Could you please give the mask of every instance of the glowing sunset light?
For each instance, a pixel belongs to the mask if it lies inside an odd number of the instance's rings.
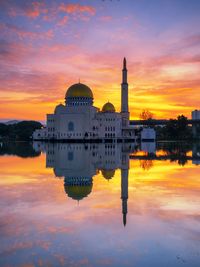
[[[200,66],[199,64],[195,64],[189,63],[191,64],[186,64],[174,66],[165,66],[162,70],[163,74],[164,74],[169,77],[177,79],[181,79],[183,77],[188,76],[188,79],[191,79],[191,76],[197,77],[199,74]]]
[[[93,89],[94,97],[94,103],[97,107],[101,108],[109,96],[118,111],[120,110],[120,92],[122,60],[126,55],[128,67],[129,99],[131,118],[138,118],[143,109],[148,109],[153,113],[155,118],[164,118],[175,117],[180,114],[190,117],[191,111],[199,107],[200,61],[200,34],[198,26],[200,22],[199,13],[200,1],[182,1],[175,0],[171,5],[166,1],[161,1],[162,5],[156,1],[133,1],[129,0],[121,1],[79,0],[75,1],[29,1],[21,0],[19,1],[1,1],[0,6],[0,70],[0,119],[25,119],[44,120],[47,113],[52,112],[56,104],[64,101],[65,92],[70,85],[77,82],[79,78]]]

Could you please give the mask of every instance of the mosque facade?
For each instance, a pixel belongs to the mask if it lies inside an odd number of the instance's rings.
[[[128,87],[126,60],[124,57],[123,64],[121,90],[121,112],[116,112],[114,105],[112,103],[108,102],[104,104],[101,110],[93,105],[93,101],[94,99],[92,90],[87,85],[80,83],[80,82],[69,87],[65,96],[65,104],[61,104],[57,105],[53,114],[47,114],[47,120],[45,128],[37,130],[33,133],[33,139],[36,140],[75,141],[80,140],[84,141],[97,140],[113,140],[120,141],[124,140],[133,141],[135,140],[135,130],[129,123]]]

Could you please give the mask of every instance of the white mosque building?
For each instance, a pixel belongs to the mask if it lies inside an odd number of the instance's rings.
[[[57,105],[53,114],[47,114],[47,122],[45,128],[37,130],[33,133],[33,140],[40,140],[71,141],[99,141],[104,140],[127,141],[135,141],[135,132],[133,126],[129,125],[128,89],[127,75],[126,58],[124,58],[123,63],[121,93],[121,112],[116,112],[114,105],[112,103],[108,102],[103,106],[101,110],[93,105],[93,99],[94,101],[92,90],[87,85],[80,83],[75,84],[69,87],[65,96],[65,105],[61,104]]]

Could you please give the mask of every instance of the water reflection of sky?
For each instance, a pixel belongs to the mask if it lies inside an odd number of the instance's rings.
[[[8,153],[0,158],[1,177],[0,182],[0,207],[1,211],[0,220],[0,266],[132,266],[200,266],[200,214],[199,210],[200,198],[200,189],[199,166],[194,164],[190,160],[183,166],[176,161],[164,160],[128,159],[128,150],[118,146],[113,148],[87,148],[87,152],[83,149],[66,146],[43,147],[43,152],[30,157],[21,157]],[[67,196],[64,184],[71,173],[71,177],[92,175],[92,183],[91,192],[79,201]],[[126,199],[126,188],[122,188],[122,168],[126,172],[128,167],[128,196],[127,203],[128,209],[126,226],[123,225],[123,195]],[[61,177],[55,177],[55,167]],[[69,156],[68,152],[73,152],[73,159]],[[187,155],[192,155],[192,152],[185,151]],[[139,152],[131,151],[135,155],[139,155]],[[70,165],[68,161],[72,161]]]

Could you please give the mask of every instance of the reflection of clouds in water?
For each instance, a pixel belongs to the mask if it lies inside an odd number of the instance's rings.
[[[16,267],[25,265],[48,266],[48,264],[55,266],[78,266],[82,263],[87,262],[93,266],[100,266],[108,264],[112,266],[132,266],[133,262],[145,267],[156,262],[165,265],[167,257],[171,266],[177,266],[177,255],[185,260],[189,266],[198,266],[199,258],[198,249],[200,241],[198,237],[199,221],[199,202],[200,182],[197,168],[189,162],[186,166],[182,167],[174,162],[153,160],[154,166],[147,171],[142,170],[138,159],[130,160],[126,157],[128,149],[123,149],[120,156],[115,147],[100,151],[97,147],[91,149],[87,146],[87,158],[82,150],[70,148],[70,152],[74,152],[73,158],[77,161],[73,164],[69,164],[67,149],[60,149],[58,153],[54,149],[55,154],[47,154],[48,159],[53,160],[47,164],[56,164],[56,168],[63,179],[55,179],[52,170],[53,166],[49,169],[45,169],[45,159],[44,155],[34,159],[34,164],[38,174],[32,182],[17,184],[5,184],[0,187],[0,204],[1,210],[0,231],[1,235],[0,250],[1,254],[0,265],[4,266],[5,261],[12,266],[14,261]],[[78,179],[80,173],[82,178],[92,177],[92,192],[79,203],[68,197],[65,193],[63,186],[65,179],[73,178]],[[129,167],[128,221],[126,227],[122,227],[121,198],[122,189],[127,189],[121,186],[121,168],[126,172]],[[12,161],[18,160],[12,157],[10,161],[10,167],[3,170],[8,176],[11,171],[18,176],[28,177],[33,175],[34,170],[31,164],[25,166],[28,170],[20,175],[20,170],[13,167]],[[77,160],[84,158],[86,166]],[[22,160],[24,165],[29,161],[20,159],[19,164]],[[111,178],[108,183],[105,177]],[[59,158],[60,154],[65,156]]]

